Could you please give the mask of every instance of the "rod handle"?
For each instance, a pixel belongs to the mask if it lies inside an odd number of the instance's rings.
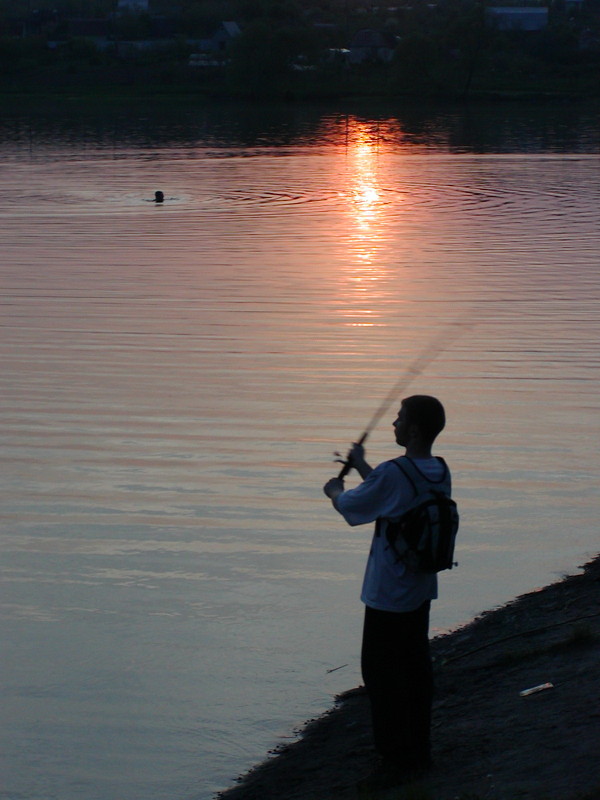
[[[347,455],[347,459],[338,475],[338,479],[342,479],[354,468],[350,460],[350,450]],[[365,431],[355,444],[362,445],[366,439],[368,435],[368,431]]]

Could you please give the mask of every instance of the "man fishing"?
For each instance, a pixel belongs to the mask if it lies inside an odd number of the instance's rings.
[[[347,523],[354,526],[375,521],[375,528],[363,583],[361,598],[365,606],[361,661],[363,679],[370,700],[375,748],[381,757],[381,763],[365,783],[372,788],[386,788],[406,782],[424,774],[431,766],[430,730],[433,683],[428,633],[431,600],[437,598],[437,574],[429,572],[412,571],[398,558],[386,535],[389,519],[400,517],[415,498],[416,483],[423,478],[444,494],[451,495],[451,477],[444,460],[431,455],[433,443],[445,425],[445,411],[439,400],[428,395],[414,395],[403,400],[397,417],[393,424],[396,443],[405,449],[405,458],[383,462],[374,469],[366,462],[363,444],[355,444],[349,452],[346,469],[325,484],[324,491]],[[363,482],[355,488],[345,490],[343,477],[350,467],[357,470]]]

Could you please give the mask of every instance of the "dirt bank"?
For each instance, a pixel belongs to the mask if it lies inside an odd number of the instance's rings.
[[[437,692],[434,707],[434,771],[418,785],[379,795],[386,800],[578,800],[600,798],[600,555],[578,574],[521,597],[499,609],[487,612],[464,628],[433,640]],[[373,760],[367,700],[360,687],[343,694],[334,708],[324,716],[307,724],[299,739],[238,780],[240,784],[220,794],[220,800],[348,800],[365,796],[356,790],[356,781],[370,770]],[[553,686],[524,697],[520,691],[548,683]]]

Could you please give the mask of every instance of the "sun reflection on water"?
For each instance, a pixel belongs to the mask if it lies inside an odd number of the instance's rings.
[[[373,313],[372,302],[379,294],[378,285],[388,274],[381,254],[386,241],[385,232],[386,213],[388,206],[381,180],[380,148],[381,142],[379,126],[348,117],[346,121],[346,161],[347,189],[345,193],[348,225],[344,244],[347,264],[340,287],[340,296],[350,305],[340,310],[342,315],[348,317],[347,324],[353,327],[371,327],[377,324]],[[362,307],[356,307],[357,300]]]

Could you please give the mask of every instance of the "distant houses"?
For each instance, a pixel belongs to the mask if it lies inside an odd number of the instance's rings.
[[[372,29],[362,29],[356,33],[349,44],[348,62],[352,64],[375,63],[391,63],[398,43],[397,37],[389,33]]]
[[[85,39],[94,44],[97,49],[102,51],[115,50],[122,56],[140,51],[157,50],[163,50],[171,45],[176,34],[176,22],[173,18],[159,17],[149,17],[144,26],[144,37],[127,41],[118,33],[118,23],[120,16],[101,19],[71,18],[65,24],[65,28],[71,38]]]
[[[493,6],[486,9],[487,20],[498,30],[505,31],[540,31],[545,29],[548,24],[548,7],[512,6]]]
[[[68,21],[67,26],[68,34],[72,37],[89,39],[102,49],[105,49],[112,35],[112,21],[107,19],[101,19],[73,18]]]
[[[241,30],[237,22],[233,21],[223,21],[210,38],[202,41],[202,49],[208,52],[217,53],[225,53],[230,47],[235,38],[241,34]]]
[[[195,52],[190,55],[189,60],[189,66],[194,67],[206,67],[219,66],[223,63],[222,58],[226,55],[235,39],[242,33],[241,29],[237,22],[233,21],[223,21],[213,33],[211,37],[200,40],[197,44],[200,52]]]
[[[209,35],[201,29],[194,30],[175,12],[168,17],[153,13],[153,0],[112,0],[113,11],[104,18],[78,18],[54,11],[35,11],[18,18],[8,17],[4,26],[5,34],[23,38],[31,36],[46,37],[49,47],[58,48],[69,39],[85,39],[99,50],[113,51],[123,58],[130,53],[169,49],[187,59],[190,67],[221,66],[229,62],[232,45],[243,32],[237,20],[221,21]],[[354,67],[373,64],[392,64],[402,36],[374,27],[364,27],[352,34],[352,30],[320,19],[312,23],[322,41],[323,51],[319,57],[313,53],[310,57],[311,64],[301,53],[290,53],[290,61],[298,71],[303,71],[319,62]],[[556,3],[561,2],[568,15],[574,16],[588,0],[556,0],[555,5],[493,5],[484,9],[487,25],[501,32],[536,32],[545,30],[556,15]],[[589,42],[588,48],[597,48],[598,34],[592,29],[581,34],[581,41]],[[426,0],[429,9],[435,12],[439,0]],[[402,27],[399,23],[395,28],[401,33]],[[520,0],[526,3],[534,0]]]
[[[117,13],[148,13],[150,10],[150,5],[149,0],[118,0],[117,9]]]

